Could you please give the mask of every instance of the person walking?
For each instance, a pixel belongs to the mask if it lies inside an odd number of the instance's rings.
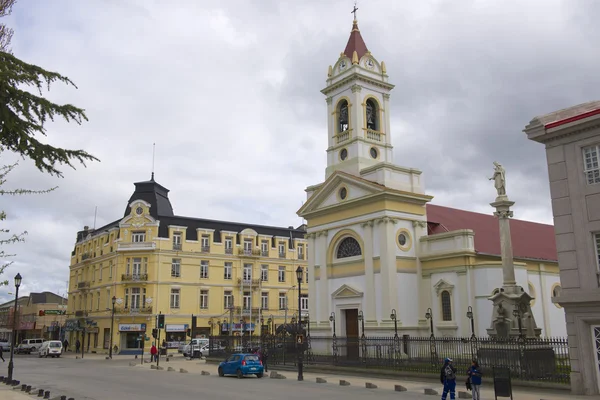
[[[472,393],[472,400],[480,400],[480,388],[482,381],[482,374],[479,366],[477,361],[473,360],[471,366],[467,372],[470,380]]]
[[[1,358],[4,363],[5,361],[5,359],[3,357],[3,348],[1,342],[0,345],[0,358]]]
[[[443,366],[440,373],[440,380],[443,385],[443,392],[440,400],[446,400],[448,393],[450,393],[450,399],[455,400],[456,378],[456,368],[452,364],[452,358],[446,358]]]
[[[268,356],[267,349],[265,348],[259,348],[259,358],[262,363],[264,370],[265,373],[268,372]]]
[[[81,344],[79,340],[80,339],[77,339],[75,344],[76,348],[76,352],[78,355],[81,345]]]
[[[65,338],[63,345],[63,346],[65,350],[66,353],[68,350],[69,343],[67,339]]]
[[[151,356],[151,362],[157,361],[157,358],[158,350],[154,342],[153,341],[150,352]]]

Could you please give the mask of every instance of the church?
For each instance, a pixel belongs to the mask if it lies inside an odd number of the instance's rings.
[[[307,188],[307,199],[297,214],[307,221],[309,306],[311,335],[347,337],[399,335],[453,337],[486,336],[492,320],[493,304],[490,298],[499,292],[503,282],[499,225],[491,207],[487,215],[430,204],[434,197],[426,193],[420,169],[394,164],[390,117],[392,84],[387,74],[386,65],[368,50],[355,17],[346,47],[327,73],[326,86],[321,92],[326,96],[328,145],[325,181]],[[554,226],[513,219],[510,223],[516,284],[524,289],[532,299],[530,305],[542,337],[566,336],[564,310],[552,301],[561,291]],[[490,201],[493,201],[493,187],[490,183]]]

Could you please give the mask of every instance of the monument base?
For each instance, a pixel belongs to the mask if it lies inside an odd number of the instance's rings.
[[[487,331],[488,335],[495,338],[513,338],[517,337],[530,338],[539,338],[541,334],[541,328],[537,327],[530,304],[532,297],[527,294],[522,287],[515,285],[505,285],[495,294],[489,298],[493,303],[492,321],[491,326]]]

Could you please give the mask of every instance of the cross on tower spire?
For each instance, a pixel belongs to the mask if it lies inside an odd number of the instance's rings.
[[[357,2],[355,1],[352,13],[354,14],[354,20],[356,20],[356,11],[358,10],[357,6],[356,8]]]

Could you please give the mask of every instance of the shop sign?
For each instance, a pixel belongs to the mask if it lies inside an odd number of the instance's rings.
[[[40,310],[39,312],[39,316],[52,315],[66,315],[66,310]]]
[[[77,320],[67,320],[65,323],[65,331],[75,331],[79,330],[79,321]]]
[[[99,328],[97,327],[93,328],[88,328],[86,329],[86,333],[99,333]]]
[[[169,332],[186,332],[189,326],[188,324],[167,324],[166,327],[166,331]]]
[[[31,322],[21,321],[19,324],[19,329],[17,330],[31,330],[35,329],[35,322]]]
[[[142,324],[119,324],[119,331],[124,332],[145,332],[146,330],[146,324],[144,323]]]

